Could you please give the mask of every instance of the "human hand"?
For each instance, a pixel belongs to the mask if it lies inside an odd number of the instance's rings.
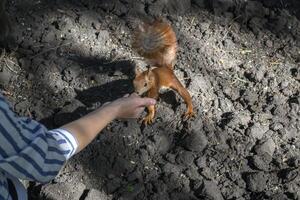
[[[156,105],[156,100],[151,98],[143,98],[139,97],[136,93],[132,93],[134,94],[128,95],[128,94],[123,97],[116,100],[110,103],[107,103],[102,106],[105,107],[109,107],[113,110],[115,110],[116,118],[138,118],[143,111],[146,106]]]

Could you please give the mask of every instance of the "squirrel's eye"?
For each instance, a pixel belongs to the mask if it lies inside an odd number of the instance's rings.
[[[144,86],[145,88],[147,85],[147,83],[145,83]]]

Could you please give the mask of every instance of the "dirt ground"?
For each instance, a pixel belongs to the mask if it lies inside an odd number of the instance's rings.
[[[134,66],[144,64],[142,59],[131,49],[131,25],[143,17],[164,16],[173,26],[178,37],[179,49],[175,72],[191,93],[197,113],[197,119],[185,122],[180,118],[186,107],[181,98],[173,92],[162,93],[154,125],[142,127],[136,120],[116,121],[110,124],[88,148],[71,159],[65,166],[55,180],[48,184],[27,183],[30,199],[81,200],[99,199],[104,200],[194,200],[198,199],[217,200],[226,199],[230,200],[263,199],[282,200],[289,199],[300,200],[300,96],[300,3],[296,0],[292,1],[208,0],[69,0],[10,0],[8,6],[8,12],[14,27],[14,42],[0,59],[0,84],[17,113],[24,116],[29,116],[44,123],[49,128],[54,128],[79,117],[105,103],[133,91]]]

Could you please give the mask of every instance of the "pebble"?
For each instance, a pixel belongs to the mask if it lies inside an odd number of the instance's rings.
[[[170,163],[166,163],[163,168],[164,169],[162,169],[164,173],[169,174],[171,173],[178,174],[181,172],[181,168],[176,165]]]
[[[92,189],[88,192],[88,193],[86,197],[85,196],[85,200],[93,200],[97,199],[106,200],[112,200],[112,196],[109,196],[105,193],[98,190]]]
[[[179,151],[178,157],[177,155],[176,161],[178,164],[183,165],[188,167],[193,163],[194,159],[194,154],[192,152],[188,151],[181,151],[180,153]]]
[[[156,148],[159,152],[163,154],[167,153],[171,146],[172,142],[170,138],[167,135],[163,134],[159,134],[161,135],[156,135],[153,137],[154,143],[156,147]]]
[[[269,129],[269,127],[265,125],[262,125],[258,123],[256,123],[251,127],[250,128],[250,134],[253,138],[257,139],[261,139],[264,135]]]
[[[280,123],[274,123],[270,125],[270,129],[274,131],[276,131],[282,129],[283,129],[283,125]]]
[[[211,181],[209,181],[205,180],[203,183],[201,188],[200,191],[196,191],[196,196],[201,197],[205,196],[208,199],[218,200],[222,200],[225,198],[223,198],[220,190],[215,182]]]
[[[6,68],[4,64],[3,67],[2,71],[0,67],[0,85],[5,86],[5,87],[8,86],[8,85],[10,81],[13,76],[13,73]]]
[[[205,148],[206,147],[208,142],[206,137],[203,132],[193,132],[184,139],[183,143],[183,147],[191,151],[198,152],[202,152]]]
[[[255,172],[246,175],[246,184],[248,189],[253,192],[261,192],[265,189],[267,180],[267,178],[264,172]]]
[[[272,48],[273,46],[273,42],[271,40],[267,40],[266,39],[265,44],[268,48]]]
[[[251,157],[252,164],[258,169],[265,171],[267,171],[269,168],[269,163],[270,163],[272,159],[273,158],[269,156],[268,158],[268,156],[264,157],[257,155],[253,155],[255,156]]]
[[[256,151],[257,155],[261,155],[262,156],[266,154],[272,157],[274,153],[276,146],[276,145],[273,140],[274,139],[270,138],[265,141],[255,146],[255,153]]]

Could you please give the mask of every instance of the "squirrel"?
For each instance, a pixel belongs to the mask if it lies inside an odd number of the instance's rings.
[[[142,72],[137,66],[135,70],[135,77],[133,81],[134,90],[139,96],[147,92],[146,96],[151,98],[158,99],[160,91],[163,89],[171,89],[177,92],[184,100],[187,106],[187,110],[183,116],[187,119],[196,116],[193,110],[192,99],[187,89],[183,86],[174,73],[174,67],[176,59],[176,55],[178,46],[176,35],[170,24],[169,24],[161,19],[157,19],[153,22],[143,22],[138,27],[134,34],[132,45],[139,55],[143,57],[150,66],[147,70]],[[148,106],[148,114],[141,120],[146,125],[153,123],[155,115],[155,106]]]

